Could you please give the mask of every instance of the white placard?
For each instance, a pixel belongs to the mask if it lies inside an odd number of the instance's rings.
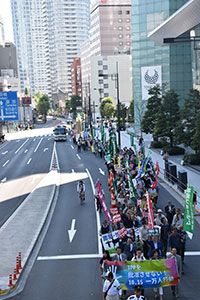
[[[161,66],[148,66],[146,67],[142,67],[141,70],[142,91],[142,100],[148,100],[149,97],[148,90],[156,85],[158,85],[162,86],[162,70]]]

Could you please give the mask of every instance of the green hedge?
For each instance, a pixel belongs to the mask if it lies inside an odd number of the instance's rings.
[[[165,146],[162,148],[164,153],[168,152],[170,156],[171,155],[181,155],[185,153],[185,149],[177,146],[172,147],[168,146]]]
[[[150,145],[151,148],[162,148],[167,145],[167,142],[165,141],[152,141]]]
[[[183,159],[184,161],[184,163],[194,165],[200,165],[200,154],[185,154]]]

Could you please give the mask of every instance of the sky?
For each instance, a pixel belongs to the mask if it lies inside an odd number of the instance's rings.
[[[0,0],[0,13],[3,19],[4,24],[5,40],[7,41],[12,42],[14,41],[13,34],[12,23],[11,8],[11,4],[10,0]]]

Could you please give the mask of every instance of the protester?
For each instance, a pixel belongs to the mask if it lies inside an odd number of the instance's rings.
[[[116,252],[116,256],[115,254],[112,258],[113,261],[126,261],[127,259],[126,255],[123,253],[122,254],[122,249],[119,247],[117,247]]]
[[[139,247],[136,251],[136,253],[134,257],[133,256],[132,261],[140,262],[146,260],[143,254],[141,249]]]
[[[104,261],[106,260],[107,261],[111,261],[111,258],[109,252],[106,250],[103,251],[103,256],[100,260],[99,263],[100,271],[100,275],[103,279],[103,269]]]
[[[165,218],[167,222],[167,219],[164,214],[163,214],[161,209],[158,209],[157,211],[157,215],[155,219],[155,224],[159,226],[161,226],[162,222],[161,221],[162,218]]]
[[[148,241],[149,249],[148,253],[148,257],[151,258],[153,257],[153,251],[156,250],[159,252],[159,256],[162,257],[163,255],[162,245],[160,241],[159,241],[157,236],[155,235],[153,235],[151,240]]]
[[[170,225],[166,223],[166,218],[162,218],[161,221],[161,241],[163,248],[163,255],[165,259],[166,257],[167,250],[168,246],[168,243],[169,235],[171,231]]]
[[[182,263],[180,255],[177,254],[177,250],[176,248],[172,248],[171,250],[171,254],[169,254],[168,258],[175,257],[176,261],[177,268],[178,272],[178,278],[180,279],[182,272]],[[171,286],[172,294],[174,296],[176,296],[176,299],[180,299],[179,292],[179,285],[174,285],[176,286]]]
[[[126,256],[128,261],[132,261],[130,260],[132,259],[134,254],[135,254],[136,250],[135,246],[131,238],[129,238],[128,237],[127,242],[124,247],[124,253]]]
[[[129,296],[127,299],[128,300],[143,300],[145,299],[144,296],[140,295],[142,294],[142,291],[141,286],[136,286],[134,289],[134,295]]]
[[[103,300],[117,300],[122,299],[122,291],[119,283],[117,279],[114,279],[113,273],[110,271],[108,271],[105,276],[106,278],[106,280],[103,286]]]
[[[182,213],[181,214],[181,209],[179,208],[177,208],[176,213],[173,218],[172,222],[172,226],[175,226],[177,228],[181,225],[183,225],[183,221],[184,217]]]
[[[183,230],[183,226],[181,225],[180,224],[178,232],[180,235],[181,239],[181,243],[180,252],[182,260],[182,264],[184,264],[185,250],[187,235],[186,231]],[[183,271],[182,272],[183,274]]]
[[[108,220],[104,220],[102,223],[100,233],[100,235],[106,234],[110,232],[110,226],[108,222],[106,221]]]
[[[155,295],[155,299],[158,299],[158,294],[159,292],[160,300],[163,300],[163,288],[161,287],[157,288],[153,288],[154,293]],[[160,256],[159,251],[156,249],[154,249],[152,253],[153,255],[151,259],[153,260],[157,260],[162,258],[162,256]]]
[[[169,225],[173,224],[172,223],[173,218],[176,212],[175,209],[175,207],[172,203],[171,205],[171,201],[169,201],[167,206],[165,207],[165,211],[166,215]]]

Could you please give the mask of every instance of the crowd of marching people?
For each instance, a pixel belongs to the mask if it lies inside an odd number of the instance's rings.
[[[77,146],[78,151],[91,149],[94,154],[105,158],[105,162],[109,175],[108,184],[111,194],[111,204],[114,196],[116,202],[114,206],[119,216],[118,222],[109,223],[107,219],[103,221],[100,232],[101,236],[123,228],[128,229],[127,234],[112,241],[116,248],[116,253],[112,256],[104,249],[103,256],[100,261],[100,275],[105,279],[103,290],[103,298],[108,300],[112,299],[144,299],[144,291],[141,286],[135,288],[134,295],[127,298],[125,294],[121,290],[117,279],[114,279],[112,272],[104,273],[104,261],[139,261],[160,259],[168,257],[175,257],[178,271],[179,279],[183,273],[184,255],[187,235],[183,228],[183,221],[184,217],[180,208],[176,208],[169,200],[163,211],[159,206],[159,192],[160,188],[157,180],[159,172],[159,164],[154,165],[149,154],[145,157],[144,143],[142,139],[139,140],[139,152],[136,147],[130,148],[118,149],[115,141],[110,134],[109,140],[104,142],[101,139],[88,136],[78,138],[74,137],[73,139]],[[155,299],[163,300],[163,287],[158,288],[154,288]],[[149,230],[148,217],[150,208],[148,203],[151,203],[152,215],[153,230]],[[178,285],[171,287],[172,293],[178,299],[180,299]],[[97,193],[96,198],[97,209],[101,213],[102,209]]]

